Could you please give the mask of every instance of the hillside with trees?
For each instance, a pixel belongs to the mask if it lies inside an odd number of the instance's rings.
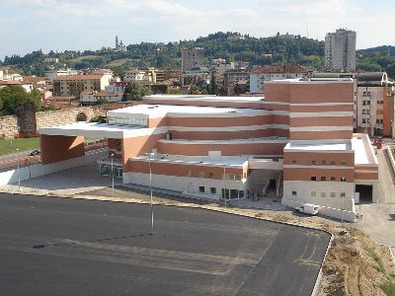
[[[79,70],[98,68],[110,68],[117,74],[121,76],[126,69],[134,67],[138,68],[153,67],[163,69],[168,68],[181,67],[181,48],[195,46],[204,48],[208,64],[214,58],[224,58],[230,61],[248,61],[250,66],[259,65],[272,65],[293,62],[321,71],[324,65],[324,42],[298,35],[278,34],[270,37],[258,38],[234,32],[217,32],[204,37],[200,37],[195,40],[183,40],[166,43],[153,43],[143,42],[139,44],[129,44],[125,52],[120,52],[110,48],[105,48],[95,51],[88,50],[84,51],[66,51],[59,53],[51,51],[46,55],[41,51],[36,51],[23,56],[14,55],[10,57],[6,56],[4,60],[0,65],[10,66],[24,75],[32,75],[43,76],[46,70],[50,68],[64,68],[65,66]],[[381,46],[357,51],[357,71],[386,71],[390,76],[395,78],[395,46]],[[60,61],[56,64],[47,64],[43,62],[46,57],[56,57]]]

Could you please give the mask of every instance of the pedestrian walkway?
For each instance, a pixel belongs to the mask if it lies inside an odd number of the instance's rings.
[[[96,195],[109,198],[121,195],[126,196],[131,196],[130,192],[136,192],[140,194],[139,198],[144,194],[149,196],[151,189],[147,186],[143,186],[135,184],[123,184],[121,179],[115,178],[113,183],[117,191],[107,190],[112,188],[112,178],[99,175],[99,168],[96,162],[87,165],[78,167],[40,177],[22,181],[19,188],[17,183],[1,186],[0,191],[7,192],[58,196],[75,197],[81,197],[92,196]],[[282,205],[280,198],[275,197],[274,193],[269,193],[269,195],[254,201],[249,199],[238,199],[226,200],[226,204],[221,202],[222,206],[250,209],[267,210],[274,210],[278,211],[290,209],[286,206]],[[206,199],[199,196],[187,194],[181,192],[161,189],[153,187],[153,194],[157,197],[184,202],[188,202],[202,204],[219,203],[216,200]],[[121,193],[125,190],[125,194]]]

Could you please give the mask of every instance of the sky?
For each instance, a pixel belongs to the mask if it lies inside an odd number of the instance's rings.
[[[41,50],[46,54],[51,50],[60,52],[66,50],[96,50],[105,47],[114,47],[116,34],[126,45],[144,42],[170,42],[193,39],[220,31],[225,32],[238,32],[255,37],[267,37],[286,33],[304,36],[320,40],[324,40],[326,34],[340,28],[357,31],[357,50],[384,45],[395,45],[391,30],[393,23],[392,0],[383,0],[378,2],[363,0],[248,0],[241,1],[231,0],[76,0],[0,0],[0,59],[15,54],[22,56],[36,50]]]

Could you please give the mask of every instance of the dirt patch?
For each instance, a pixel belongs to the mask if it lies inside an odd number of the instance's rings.
[[[362,231],[351,228],[332,227],[329,229],[334,235],[334,239],[330,248],[323,266],[323,278],[322,289],[320,295],[394,295],[395,281],[394,266],[390,252],[388,247],[379,245],[373,241]],[[389,288],[385,290],[385,285]]]

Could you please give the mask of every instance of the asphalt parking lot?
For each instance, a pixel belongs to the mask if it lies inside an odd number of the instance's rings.
[[[324,232],[201,209],[154,205],[155,235],[150,235],[150,207],[146,204],[136,204],[4,194],[0,194],[0,262],[0,288],[3,295],[310,295],[314,285],[331,236]]]

